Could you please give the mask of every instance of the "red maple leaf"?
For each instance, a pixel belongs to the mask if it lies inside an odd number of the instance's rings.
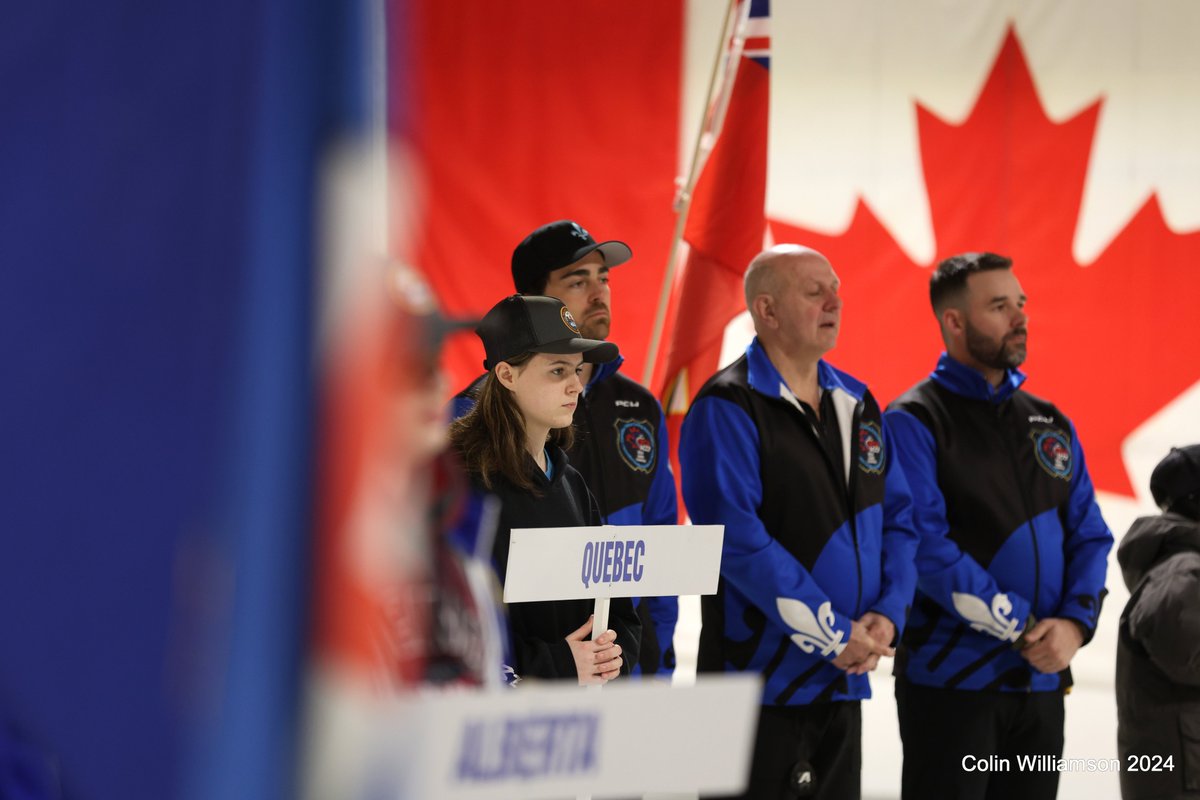
[[[939,260],[959,252],[988,250],[1009,256],[1029,298],[1030,331],[1026,389],[1055,403],[1076,425],[1096,488],[1133,495],[1121,454],[1121,443],[1134,429],[1200,379],[1200,316],[1195,307],[1200,294],[1200,233],[1176,234],[1169,230],[1153,195],[1095,262],[1085,268],[1074,261],[1071,248],[1101,99],[1059,125],[1045,115],[1019,42],[1010,29],[973,111],[962,125],[951,125],[918,105],[918,131],[937,251],[933,264],[912,263],[862,200],[846,232],[832,237],[772,221],[774,240],[807,243],[828,255],[843,280],[846,307],[841,339],[830,360],[869,382],[880,401],[887,402],[929,373],[942,346],[928,301],[928,269]]]

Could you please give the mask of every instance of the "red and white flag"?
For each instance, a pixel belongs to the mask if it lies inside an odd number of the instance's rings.
[[[684,235],[688,251],[673,290],[674,298],[661,382],[656,384],[667,414],[675,475],[681,475],[677,455],[679,429],[691,399],[717,368],[726,325],[744,309],[742,276],[749,261],[762,249],[766,227],[767,146],[770,79],[770,32],[767,0],[744,0],[736,6],[724,55],[724,74],[716,82],[709,101],[697,156],[703,164],[691,198]]]

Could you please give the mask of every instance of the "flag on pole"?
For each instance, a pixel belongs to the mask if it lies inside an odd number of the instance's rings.
[[[667,414],[674,470],[680,475],[676,446],[679,429],[692,397],[716,370],[726,325],[744,309],[742,278],[746,265],[762,248],[766,226],[765,212],[769,89],[769,0],[741,0],[726,51],[725,75],[712,91],[697,156],[703,165],[692,195],[683,237],[689,246],[683,267],[675,283],[670,343],[659,389]]]

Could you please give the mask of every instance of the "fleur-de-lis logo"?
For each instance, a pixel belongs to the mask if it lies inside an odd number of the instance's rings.
[[[502,667],[502,684],[509,688],[514,688],[523,681],[520,675],[510,665],[504,664]]]
[[[571,235],[581,240],[586,241],[591,238],[588,232],[577,223],[571,222]]]
[[[829,601],[823,602],[815,615],[805,603],[793,598],[777,597],[777,608],[784,622],[797,632],[789,638],[805,653],[812,653],[819,648],[821,656],[826,657],[830,654],[840,655],[847,645],[843,641],[846,632],[837,630],[833,627],[836,621]]]
[[[981,598],[967,593],[952,593],[952,602],[957,613],[968,621],[971,629],[990,635],[1005,641],[1015,641],[1020,637],[1017,631],[1018,621],[1007,616],[1012,612],[1012,605],[1006,594],[998,593],[993,597],[990,608]]]

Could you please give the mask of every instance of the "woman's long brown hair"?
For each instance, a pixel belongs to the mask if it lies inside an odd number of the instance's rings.
[[[517,405],[513,392],[501,385],[493,370],[488,373],[476,395],[476,403],[469,413],[450,424],[450,443],[458,452],[467,470],[480,476],[485,487],[491,490],[497,477],[501,476],[517,488],[541,494],[532,478],[529,466],[530,457],[525,448],[525,420]],[[550,430],[548,441],[565,450],[573,443],[573,426]],[[533,357],[533,353],[526,353],[506,361],[513,368],[524,368]]]

